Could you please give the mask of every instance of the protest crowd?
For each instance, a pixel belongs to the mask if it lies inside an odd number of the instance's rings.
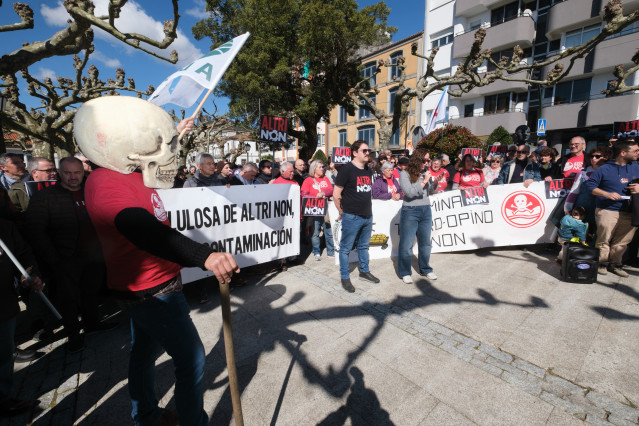
[[[180,267],[196,266],[213,271],[210,248],[190,241],[149,214],[150,206],[128,206],[119,197],[129,196],[119,186],[124,176],[134,192],[152,191],[142,185],[139,174],[124,175],[96,166],[81,154],[61,159],[57,166],[47,158],[33,157],[25,164],[20,154],[0,155],[0,236],[33,276],[29,281],[17,274],[7,256],[0,257],[2,316],[0,326],[0,415],[12,415],[29,407],[33,402],[10,398],[13,363],[33,360],[42,354],[16,349],[14,343],[18,298],[27,306],[29,327],[35,339],[48,340],[61,325],[67,337],[66,350],[71,353],[83,351],[85,334],[104,332],[118,326],[99,317],[98,304],[109,294],[118,293],[120,306],[128,307],[132,320],[132,364],[139,373],[128,376],[135,422],[149,425],[161,418],[169,423],[174,414],[157,408],[152,387],[153,353],[163,347],[186,372],[176,386],[178,413],[183,424],[203,424],[201,376],[204,365],[201,341],[188,317],[188,308],[181,294]],[[270,160],[238,165],[216,160],[208,153],[199,153],[192,167],[181,166],[173,180],[173,188],[279,184],[299,186],[302,206],[309,199],[332,200],[339,214],[337,218],[328,218],[328,206],[318,215],[300,217],[300,244],[310,246],[311,260],[322,261],[322,248],[329,260],[338,256],[342,287],[349,292],[356,291],[349,273],[349,255],[353,249],[357,253],[359,279],[374,283],[381,282],[368,267],[374,214],[372,199],[401,205],[398,254],[398,279],[411,285],[413,245],[417,241],[417,273],[429,280],[438,279],[430,259],[433,222],[430,197],[443,192],[498,185],[521,184],[526,188],[534,182],[561,180],[571,183],[553,218],[557,226],[557,262],[562,263],[564,243],[575,241],[599,248],[599,274],[611,273],[625,278],[624,263],[637,265],[637,228],[639,224],[639,145],[632,139],[610,141],[610,146],[598,146],[585,153],[586,143],[582,137],[573,137],[569,144],[570,152],[562,156],[542,140],[534,151],[526,144],[512,145],[504,152],[481,155],[460,154],[456,161],[446,153],[435,157],[419,146],[413,151],[373,153],[365,141],[358,140],[350,146],[351,161],[344,164],[314,160],[308,164],[301,159],[276,163]],[[175,326],[169,333],[182,336],[183,344],[175,345],[152,330],[157,308],[149,305],[149,299],[156,299],[176,308]],[[132,260],[148,266],[148,273],[136,278],[134,291],[112,281],[132,272],[124,265]],[[44,287],[44,291],[62,313],[62,322],[57,321],[35,293]],[[301,260],[291,256],[255,270],[260,273],[287,270],[287,264]],[[104,244],[104,233],[118,234],[116,244],[127,259],[109,257],[115,248]],[[215,272],[216,277],[230,280],[237,268],[229,254],[223,272]],[[95,198],[98,191],[109,193],[112,201],[98,208]],[[245,280],[236,273],[231,282],[240,286]],[[341,228],[339,241],[333,239],[335,223]],[[157,236],[144,242],[139,231]]]

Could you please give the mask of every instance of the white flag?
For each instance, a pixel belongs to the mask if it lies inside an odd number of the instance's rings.
[[[446,109],[448,106],[448,97],[447,90],[448,86],[446,86],[443,91],[437,105],[431,114],[428,124],[425,130],[425,134],[427,135],[434,130],[437,122],[445,120],[446,113]]]
[[[157,105],[162,105],[170,103],[186,108],[191,107],[197,100],[205,89],[210,89],[215,87],[249,36],[249,33],[245,33],[224,44],[177,72],[173,74],[158,87],[148,100]]]

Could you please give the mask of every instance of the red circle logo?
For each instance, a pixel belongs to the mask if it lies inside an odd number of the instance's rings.
[[[512,226],[518,228],[525,228],[533,226],[541,220],[545,212],[545,206],[543,201],[540,197],[533,193],[528,191],[517,191],[507,196],[502,204],[501,211],[502,216],[505,221]]]
[[[167,221],[168,217],[163,204],[160,198],[157,193],[154,192],[152,195],[152,203],[155,217],[161,222]]]

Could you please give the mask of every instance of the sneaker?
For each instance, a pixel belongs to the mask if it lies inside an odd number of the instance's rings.
[[[44,353],[33,350],[25,349],[19,349],[18,347],[14,353],[14,362],[19,363],[23,363],[30,362],[37,359],[41,357]]]
[[[432,280],[437,280],[438,277],[434,272],[430,272],[424,275],[427,279]]]
[[[369,272],[360,272],[359,275],[360,279],[374,283],[378,283],[381,281],[380,280]]]
[[[412,284],[413,282],[413,281],[410,275],[407,275],[402,277],[402,281],[406,284]]]
[[[598,274],[601,275],[607,275],[608,271],[606,265],[600,265],[598,269]]]
[[[355,291],[355,289],[351,282],[350,278],[346,278],[348,279],[341,279],[341,284],[344,289],[348,292],[350,293],[354,293]]]
[[[321,256],[319,254],[315,254],[317,255],[314,255],[315,260],[317,261],[321,261]]]
[[[335,255],[333,254],[328,254],[327,257],[330,258],[335,258]]]
[[[610,265],[608,268],[609,271],[614,274],[624,278],[629,276],[629,274],[619,267],[617,266]]]

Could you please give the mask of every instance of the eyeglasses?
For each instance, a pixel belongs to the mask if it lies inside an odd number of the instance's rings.
[[[600,154],[594,154],[593,156],[592,154],[592,158],[597,159],[601,158],[604,156]]]
[[[519,154],[525,154],[529,153],[529,150],[517,150],[516,152]]]
[[[494,163],[500,163],[500,160],[492,160],[489,162]]]
[[[364,152],[362,153],[367,154],[371,152],[371,149],[363,149],[359,151]]]
[[[57,169],[55,168],[49,168],[51,169],[39,170],[41,169],[36,169],[36,171],[48,173],[52,173],[57,172]]]
[[[426,163],[431,162],[431,160],[429,159],[424,159],[423,162]]]

